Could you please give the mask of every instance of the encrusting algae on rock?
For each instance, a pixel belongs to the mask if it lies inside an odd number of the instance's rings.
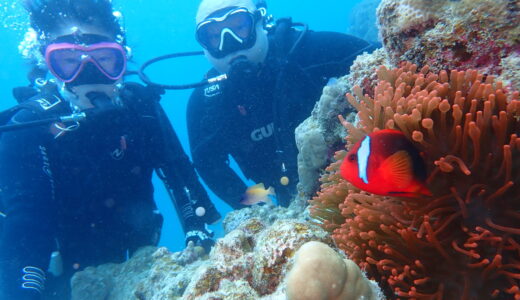
[[[436,72],[448,69],[475,69],[483,73],[497,75],[505,85],[520,89],[520,78],[511,75],[519,71],[520,50],[520,1],[514,0],[405,0],[382,0],[377,12],[380,36],[392,62],[397,66],[402,61],[409,61],[420,66],[428,65]]]
[[[493,76],[485,76],[473,70],[432,73],[425,67],[418,71],[415,65],[407,63],[392,71],[382,66],[377,72],[379,80],[372,97],[363,94],[359,87],[353,89],[355,96],[348,94],[348,100],[358,111],[358,122],[356,126],[342,120],[349,133],[347,148],[371,132],[386,128],[400,130],[423,152],[429,175],[427,183],[434,197],[401,198],[377,196],[360,191],[340,177],[339,169],[345,150],[336,154],[337,162],[330,165],[322,179],[322,190],[311,202],[311,214],[325,229],[331,232],[338,246],[353,260],[383,287],[390,298],[436,299],[520,299],[520,182],[520,104],[518,92],[507,92],[500,82],[495,82]]]
[[[340,280],[343,288],[351,292],[354,298],[373,295],[372,299],[381,293],[376,283],[369,281],[351,261],[343,262],[344,257],[331,248],[333,242],[328,232],[313,224],[293,219],[281,219],[269,224],[257,218],[253,218],[242,223],[223,238],[219,239],[209,255],[205,255],[191,244],[183,252],[171,253],[165,248],[146,247],[140,250],[129,260],[121,264],[107,264],[96,267],[90,267],[74,275],[72,282],[73,300],[161,300],[165,299],[202,300],[241,300],[252,299],[265,300],[286,299],[286,276],[291,269],[301,269],[301,261],[305,262],[306,258],[316,258],[316,255],[300,255],[301,260],[295,262],[295,254],[307,242],[318,243],[328,250],[327,258],[331,256],[342,264],[332,270],[344,270],[346,265],[349,276]],[[321,278],[319,273],[312,274],[292,272],[293,283],[292,288],[298,288],[298,283]],[[326,296],[330,281],[325,281],[317,292]],[[328,267],[322,270],[327,271]]]

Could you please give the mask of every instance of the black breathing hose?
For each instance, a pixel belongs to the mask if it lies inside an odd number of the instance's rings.
[[[21,123],[5,125],[0,127],[0,132],[10,131],[22,129],[30,127],[43,125],[48,124],[55,122],[59,122],[61,120],[57,117],[53,118],[45,119],[42,120],[25,122]]]
[[[147,61],[140,67],[138,71],[127,72],[127,75],[137,74],[142,81],[148,85],[157,87],[169,90],[188,89],[200,87],[205,85],[223,81],[227,79],[227,74],[224,74],[197,82],[196,83],[175,85],[160,84],[152,81],[146,73],[145,75],[145,70],[151,65],[157,62],[173,58],[195,56],[204,55],[204,51],[193,51],[189,52],[185,52],[175,53],[164,55],[151,59]],[[293,46],[288,53],[288,57],[293,53],[295,49],[300,43],[305,34],[308,30],[307,24],[303,23],[293,23],[292,26],[298,26],[303,27],[302,32],[295,42]]]
[[[154,63],[164,60],[181,57],[194,56],[204,55],[204,52],[200,51],[194,51],[190,52],[185,52],[169,54],[157,57],[149,60],[142,65],[137,72],[140,79],[145,83],[149,85],[159,87],[165,89],[169,89],[173,90],[180,89],[189,89],[198,87],[217,82],[227,79],[227,75],[225,74],[215,77],[203,80],[199,82],[190,84],[174,85],[169,85],[156,83],[151,80],[144,72],[147,67]]]
[[[11,124],[0,126],[0,132],[13,131],[27,128],[37,126],[49,124],[56,122],[78,122],[82,121],[86,119],[86,113],[76,113],[68,116],[60,116],[39,120],[20,123]]]

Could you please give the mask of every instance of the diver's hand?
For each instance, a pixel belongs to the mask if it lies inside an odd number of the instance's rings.
[[[212,247],[214,246],[215,242],[212,238],[213,238],[214,234],[213,232],[209,232],[204,229],[200,230],[192,230],[186,233],[186,246],[191,240],[196,246],[200,246],[203,247],[206,253],[209,253]]]
[[[165,93],[165,89],[159,86],[153,85],[147,85],[145,88],[145,92],[149,99],[159,102],[163,94],[164,95]]]
[[[85,95],[93,106],[93,107],[82,110],[86,115],[88,121],[94,121],[99,122],[103,120],[109,120],[110,122],[117,121],[119,116],[122,112],[120,107],[114,104],[111,99],[108,95],[102,92],[90,92]]]
[[[112,102],[112,100],[106,93],[97,91],[92,91],[85,94],[85,95],[89,100],[93,106],[99,110],[102,110],[111,109],[115,107]]]
[[[144,86],[138,83],[130,82],[124,84],[124,88],[121,91],[121,95],[124,100],[126,98],[131,99],[135,98],[139,99],[143,99],[148,101],[152,101],[159,102],[161,98],[165,93],[164,88],[154,85],[148,85]]]

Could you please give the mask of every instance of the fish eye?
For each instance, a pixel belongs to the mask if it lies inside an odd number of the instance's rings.
[[[357,159],[357,155],[355,154],[350,154],[347,159],[348,159],[348,161],[352,162],[356,160]]]

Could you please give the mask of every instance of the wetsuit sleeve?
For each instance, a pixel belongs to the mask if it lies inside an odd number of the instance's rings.
[[[350,35],[334,32],[319,32],[309,31],[302,40],[301,45],[295,52],[292,58],[311,78],[315,82],[321,82],[326,83],[327,78],[342,76],[348,73],[349,69],[356,57],[364,52],[371,52],[381,46],[377,43],[372,43]]]
[[[161,128],[162,136],[164,140],[164,155],[159,165],[159,169],[160,175],[165,182],[170,193],[173,193],[175,206],[185,233],[191,230],[200,229],[204,228],[204,223],[195,216],[194,209],[195,205],[204,207],[213,206],[206,191],[200,182],[193,165],[183,148],[178,137],[161,106],[156,103],[156,112]]]
[[[194,164],[199,174],[214,193],[234,209],[242,208],[244,206],[239,203],[241,196],[247,188],[245,184],[229,165],[229,146],[237,141],[225,138],[226,124],[226,116],[221,115],[223,111],[211,105],[206,105],[203,87],[194,91],[190,98],[187,113],[188,130],[191,152]],[[209,99],[213,104],[226,99]]]
[[[0,299],[38,299],[45,283],[44,276],[49,263],[50,254],[54,247],[54,238],[56,207],[54,206],[52,172],[44,141],[47,135],[43,132],[45,128],[34,128],[2,133],[0,140],[0,196],[3,212],[7,215],[3,220],[3,229],[0,236]],[[11,124],[14,120],[21,122],[36,120],[36,115],[28,110],[22,110],[13,117]]]
[[[203,228],[204,226],[203,222],[194,217],[194,203],[204,207],[212,206],[206,191],[200,182],[192,164],[189,158],[184,151],[176,133],[173,128],[166,114],[159,103],[161,93],[154,92],[154,87],[146,87],[136,83],[126,83],[122,95],[125,102],[137,115],[143,117],[143,123],[152,137],[150,149],[152,149],[155,166],[157,173],[165,183],[177,212],[185,233],[191,230]]]

